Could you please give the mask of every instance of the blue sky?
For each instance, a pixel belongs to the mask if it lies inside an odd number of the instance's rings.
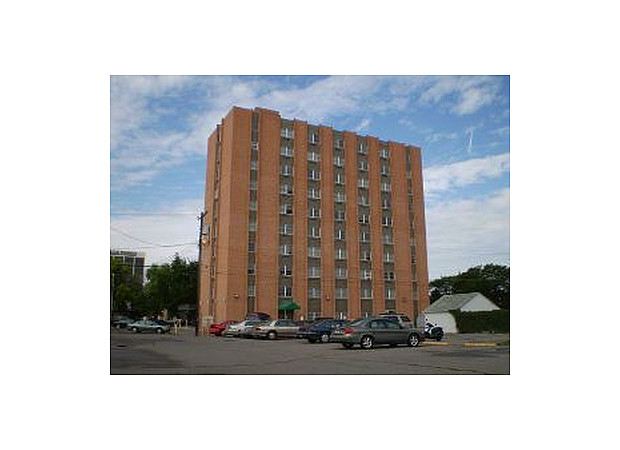
[[[258,106],[279,110],[284,118],[298,118],[309,122],[422,146],[424,168],[429,270],[431,278],[457,273],[474,265],[489,263],[509,264],[510,130],[509,76],[118,76],[112,76],[111,81],[111,155],[110,159],[111,247],[144,251],[150,263],[167,262],[176,251],[186,258],[196,259],[197,216],[203,203],[206,162],[206,137],[233,105],[251,108]]]

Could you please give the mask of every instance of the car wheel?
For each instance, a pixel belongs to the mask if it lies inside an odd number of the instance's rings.
[[[312,338],[310,338],[309,337],[308,342],[313,344],[316,343],[316,339]]]
[[[344,343],[342,344],[344,348],[349,349],[351,349],[353,346],[353,344],[349,343]]]
[[[157,334],[161,334],[163,333],[163,329],[161,328],[157,328],[156,331]]]
[[[121,327],[120,323],[119,325],[118,323],[115,327],[116,329],[120,329]]]
[[[360,345],[362,349],[370,349],[373,347],[374,343],[372,336],[366,335],[367,336],[363,336],[361,340]]]
[[[275,340],[277,336],[277,335],[275,331],[271,331],[267,333],[267,339],[271,340]]]
[[[437,342],[441,341],[443,337],[443,333],[437,333],[435,337],[435,339]]]
[[[420,341],[419,336],[415,333],[413,333],[409,336],[408,341],[408,346],[412,347],[416,347],[419,345]]]
[[[138,331],[136,327],[132,327],[131,331],[135,333],[139,332]]]
[[[328,333],[322,333],[320,337],[320,342],[323,343],[328,343],[330,339],[330,337]]]

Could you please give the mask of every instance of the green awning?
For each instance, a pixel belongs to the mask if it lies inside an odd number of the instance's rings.
[[[291,311],[298,310],[301,308],[298,304],[291,300],[285,300],[279,302],[279,307],[278,309],[282,311]]]

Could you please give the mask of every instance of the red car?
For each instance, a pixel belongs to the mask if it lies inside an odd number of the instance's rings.
[[[229,324],[234,324],[238,321],[230,320],[226,321],[212,324],[209,329],[209,333],[214,335],[217,336],[221,336],[224,331]]]

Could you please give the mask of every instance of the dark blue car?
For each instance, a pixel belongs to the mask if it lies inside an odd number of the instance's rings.
[[[334,319],[330,319],[311,324],[306,327],[300,327],[296,337],[306,339],[311,343],[315,343],[318,342],[325,343],[329,342],[333,330],[343,326],[349,322],[346,320]]]

